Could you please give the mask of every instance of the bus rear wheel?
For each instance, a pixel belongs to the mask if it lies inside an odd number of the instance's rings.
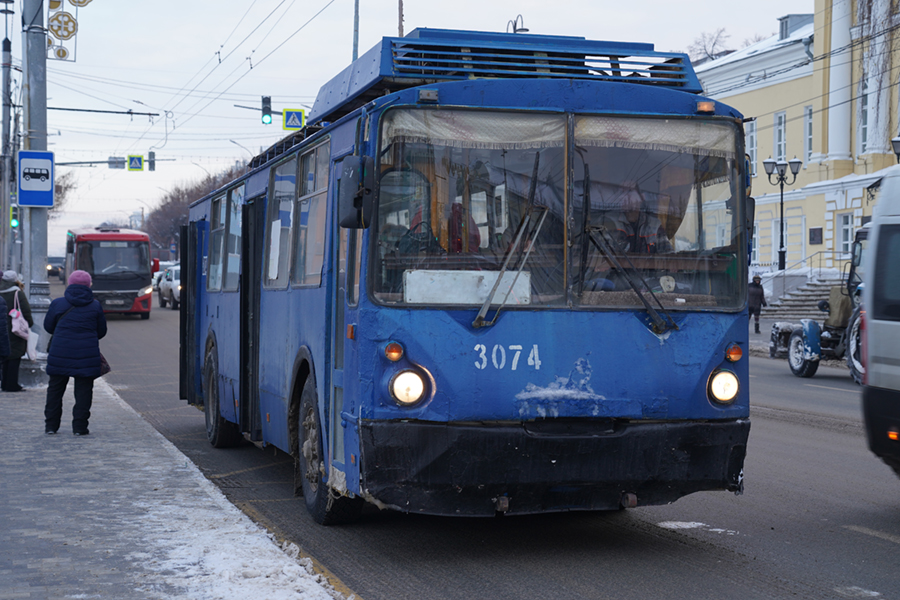
[[[205,385],[204,408],[205,421],[208,440],[213,447],[220,448],[236,447],[242,439],[238,426],[228,421],[221,416],[218,386],[217,358],[215,356],[215,348],[208,355],[204,381]]]
[[[300,408],[297,457],[299,462],[297,471],[300,481],[300,485],[308,511],[316,522],[323,525],[333,525],[352,522],[360,516],[364,502],[360,497],[351,498],[338,495],[332,491],[324,480],[325,468],[321,427],[317,407],[317,396],[314,382],[310,376],[306,382],[302,391]]]

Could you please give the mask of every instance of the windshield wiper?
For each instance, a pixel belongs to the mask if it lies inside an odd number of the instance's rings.
[[[114,278],[119,278],[123,276],[148,276],[149,274],[145,272],[140,272],[132,270],[121,270],[108,273],[101,272],[94,275],[100,275],[101,277]]]
[[[519,276],[522,272],[549,211],[548,207],[538,207],[534,205],[536,193],[540,152],[536,156],[530,186],[527,211],[518,228],[514,239],[491,290],[472,324],[476,328],[491,326],[495,323],[500,311],[505,304]],[[514,254],[526,232],[530,234],[527,248],[504,298],[498,307],[493,318],[489,321],[484,321],[490,306],[512,259]],[[536,208],[542,211],[540,217],[536,219],[534,212]],[[534,229],[528,231],[531,225]]]
[[[608,238],[608,234],[604,226],[593,227],[590,222],[590,192],[591,182],[589,172],[589,166],[585,161],[584,168],[584,207],[583,211],[584,227],[582,245],[582,260],[580,276],[580,295],[583,294],[589,242],[606,255],[616,270],[620,272],[645,307],[653,323],[652,329],[654,333],[661,334],[671,329],[680,329],[671,317],[665,310],[659,299],[642,277],[640,281],[656,302],[666,319],[653,307],[639,288],[631,273],[637,270],[626,254],[617,253]],[[624,258],[628,265],[628,269],[622,267],[619,257]],[[600,234],[595,237],[594,232]]]

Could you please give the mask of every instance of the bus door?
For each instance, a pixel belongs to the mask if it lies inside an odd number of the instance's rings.
[[[241,398],[240,405],[240,430],[249,434],[251,440],[258,441],[262,440],[261,420],[259,406],[259,319],[261,268],[260,258],[263,254],[263,228],[265,220],[265,209],[264,194],[247,201],[243,208],[241,256],[240,311],[241,318],[240,329]]]
[[[199,262],[203,252],[198,251],[202,235],[199,231],[200,223],[192,222],[181,226],[180,240],[181,262],[181,303],[182,309],[179,314],[180,325],[179,370],[179,396],[190,404],[202,405],[202,395],[197,392],[199,365],[197,319],[199,298],[198,289],[198,275],[201,271]]]
[[[362,238],[362,229],[342,229],[337,222],[337,201],[333,205],[332,265],[333,283],[332,332],[332,369],[330,403],[328,414],[329,422],[329,457],[346,473],[348,488],[358,490],[359,480],[358,432],[355,426],[359,415],[359,378],[355,376],[359,367],[356,339],[358,335],[357,327],[360,280],[359,276]],[[341,172],[341,162],[333,163],[333,171],[339,179]],[[340,183],[338,179],[334,187],[336,199]]]

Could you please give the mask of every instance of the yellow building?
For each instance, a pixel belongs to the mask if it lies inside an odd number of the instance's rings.
[[[898,74],[900,62],[900,17],[897,0],[815,0],[812,13],[787,15],[779,19],[779,32],[770,38],[695,68],[707,95],[736,107],[751,121],[745,122],[746,144],[753,171],[752,194],[757,201],[752,272],[776,271],[781,240],[781,214],[783,210],[787,270],[809,267],[840,268],[849,257],[855,230],[871,219],[883,170],[896,163],[890,140],[898,135]],[[779,185],[770,183],[762,163],[768,158],[789,161],[795,157],[803,162],[794,182],[789,168],[782,202]]]

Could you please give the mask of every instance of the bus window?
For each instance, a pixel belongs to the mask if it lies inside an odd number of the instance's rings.
[[[221,196],[212,200],[211,216],[211,220],[209,272],[207,282],[207,289],[210,291],[219,291],[222,287],[223,249],[223,243],[226,213],[225,196]]]
[[[303,193],[298,200],[297,213],[298,217],[297,236],[295,243],[295,256],[292,281],[296,285],[318,286],[321,282],[321,273],[324,260],[326,200],[330,144],[326,143],[302,155],[300,172],[303,179]]]
[[[267,251],[265,287],[283,288],[287,286],[290,263],[290,248],[294,203],[297,192],[297,156],[293,157],[274,168],[270,188],[267,223]]]
[[[226,264],[224,286],[225,291],[236,291],[239,285],[240,271],[242,224],[242,208],[244,197],[244,185],[230,191],[228,197],[228,214],[227,235],[225,243]]]

